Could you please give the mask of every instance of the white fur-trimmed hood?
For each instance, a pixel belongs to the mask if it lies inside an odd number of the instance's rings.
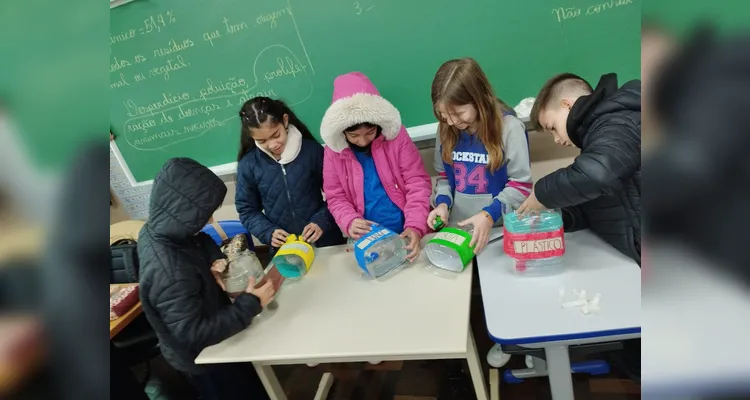
[[[396,138],[402,125],[399,111],[388,101],[382,97],[369,79],[363,73],[353,72],[341,75],[334,80],[334,87],[333,102],[324,115],[320,129],[321,137],[326,145],[332,150],[339,153],[349,146],[343,132],[347,128],[360,123],[369,123],[379,125],[382,129],[382,134],[385,140],[392,140]]]

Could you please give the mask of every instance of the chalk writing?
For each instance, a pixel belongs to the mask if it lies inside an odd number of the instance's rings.
[[[224,16],[223,21],[226,29],[226,33],[229,34],[233,34],[240,31],[248,28],[248,27],[247,23],[243,22],[242,22],[238,24],[230,23],[228,18]]]
[[[137,146],[151,142],[158,139],[162,139],[179,135],[182,133],[172,128],[167,130],[152,134],[148,136],[140,138],[134,140],[134,145]]]
[[[209,115],[214,112],[222,108],[217,104],[211,103],[192,108],[184,108],[184,106],[179,106],[180,113],[178,115],[178,120],[180,120],[191,117],[199,115]]]
[[[159,122],[161,124],[159,125],[173,122],[173,118],[167,114],[163,112],[162,111],[161,116],[162,116]]]
[[[246,90],[247,90],[247,82],[242,78],[231,77],[225,81],[221,81],[217,84],[214,84],[210,78],[206,79],[207,85],[199,90],[200,96],[204,100],[213,95],[221,94],[225,92],[230,92],[234,94],[238,94]]]
[[[551,13],[554,15],[558,22],[569,20],[583,16],[590,16],[599,14],[602,12],[618,7],[633,4],[633,0],[610,0],[610,1],[588,6],[583,13],[583,8],[575,7],[560,7],[552,9]]]
[[[213,48],[214,44],[214,40],[216,40],[222,37],[222,36],[219,30],[214,30],[216,31],[203,33],[203,39],[204,41],[208,41],[211,45]]]
[[[185,102],[191,99],[190,94],[186,92],[176,94],[168,93],[162,93],[162,100],[151,103],[144,106],[138,105],[132,100],[127,100],[123,102],[129,117],[136,117],[140,116],[153,115],[163,109],[171,105],[174,106]]]
[[[136,63],[141,63],[147,61],[147,59],[143,56],[139,54],[137,54],[136,56],[135,54],[134,61]]]
[[[633,0],[611,0],[611,1],[604,3],[599,4],[588,7],[586,11],[586,15],[593,15],[612,8],[626,5],[633,4]]]
[[[178,71],[182,69],[187,68],[190,64],[186,62],[181,55],[177,55],[174,60],[169,58],[164,65],[150,69],[148,73],[150,77],[158,76],[162,76],[165,80],[169,80],[170,76],[170,72]]]
[[[287,6],[285,8],[258,16],[256,19],[256,24],[259,26],[265,24],[269,24],[271,28],[275,28],[277,26],[277,22],[279,18],[285,15],[292,15],[291,7]]]
[[[143,74],[137,73],[139,74],[134,74],[133,79],[134,77],[135,82],[140,82],[146,80],[146,78]]]
[[[367,6],[366,5],[364,9],[360,2],[354,2],[353,5],[354,5],[355,13],[358,15],[371,10],[376,6],[373,5]]]
[[[161,13],[154,15],[148,17],[143,21],[144,27],[139,29],[141,34],[146,34],[150,33],[154,31],[161,32],[161,29],[168,25],[176,22],[176,20],[171,9],[165,13]]]
[[[240,102],[243,103],[253,98],[258,97],[267,97],[274,98],[279,96],[276,93],[273,89],[268,89],[270,90],[263,91],[253,92],[255,93],[249,92],[243,92],[241,96],[240,97]]]
[[[147,134],[149,128],[156,127],[157,125],[155,120],[151,119],[144,119],[134,123],[126,124],[126,132],[135,132],[142,131]]]
[[[185,39],[179,43],[173,39],[167,43],[167,47],[160,47],[153,50],[153,57],[162,57],[179,52],[183,51],[190,48],[194,46],[194,42],[190,39]]]
[[[217,121],[216,118],[212,118],[209,120],[185,126],[183,129],[185,133],[190,133],[198,131],[204,131],[213,128],[217,126],[223,126],[223,123],[221,121]]]
[[[131,86],[130,85],[125,78],[124,74],[120,72],[119,76],[120,78],[117,82],[110,83],[110,88],[112,89],[116,89],[127,86]]]
[[[121,60],[116,57],[113,57],[113,60],[110,66],[110,73],[115,72],[128,67],[132,65],[129,61],[125,60]]]
[[[581,15],[581,9],[579,8],[570,7],[566,8],[561,7],[551,10],[557,16],[558,22],[575,18]]]
[[[117,43],[121,43],[134,38],[136,35],[136,31],[135,29],[131,29],[126,31],[114,34],[110,34],[110,45],[116,44]]]
[[[276,70],[270,71],[264,73],[264,78],[269,84],[271,80],[279,77],[286,76],[291,76],[296,78],[297,75],[306,71],[307,66],[303,65],[298,62],[296,63],[289,57],[282,58],[278,56],[277,61],[278,68]]]

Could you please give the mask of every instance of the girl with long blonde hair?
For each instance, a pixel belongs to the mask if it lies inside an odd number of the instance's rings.
[[[491,228],[502,223],[503,204],[515,210],[528,197],[532,187],[528,143],[525,126],[504,103],[497,98],[486,76],[475,60],[468,58],[449,60],[438,69],[432,84],[431,94],[435,115],[439,122],[439,130],[436,142],[434,166],[439,175],[436,184],[435,207],[428,216],[428,225],[432,227],[437,215],[447,222],[449,218],[457,221],[459,226],[473,225],[471,245],[475,246],[475,254],[481,252],[488,242]],[[488,356],[489,363],[496,367],[502,366],[510,358],[496,346]]]

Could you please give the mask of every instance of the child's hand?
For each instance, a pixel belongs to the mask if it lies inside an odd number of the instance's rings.
[[[272,244],[271,242],[272,247],[279,248],[285,244],[286,240],[289,235],[289,233],[288,233],[282,229],[277,229],[273,231],[272,238]]]
[[[446,204],[442,203],[431,211],[428,216],[427,223],[429,228],[432,229],[434,228],[436,217],[439,215],[445,225],[448,223],[450,212]]]
[[[317,241],[322,236],[323,232],[321,228],[315,223],[311,222],[303,228],[302,237],[307,243],[313,243]]]
[[[261,306],[264,307],[273,300],[275,293],[272,282],[269,280],[264,284],[258,288],[255,288],[256,281],[254,277],[250,277],[248,286],[245,292],[253,295],[257,297],[260,301]]]
[[[216,281],[216,283],[220,286],[222,290],[227,291],[223,281],[222,276],[223,272],[227,269],[227,260],[222,258],[214,261],[210,269],[213,276]]]
[[[532,191],[528,198],[520,205],[516,212],[520,216],[524,216],[534,211],[541,211],[547,209],[544,205],[539,202],[534,192]]]
[[[374,223],[374,222],[359,218],[353,220],[349,228],[348,236],[354,239],[358,240],[361,236],[370,232],[372,228],[371,227]]]
[[[470,218],[460,222],[457,224],[461,227],[472,225],[473,227],[473,231],[472,238],[469,245],[474,247],[474,254],[479,255],[488,242],[491,229],[494,223],[491,216],[485,211],[481,211]]]
[[[416,231],[411,228],[408,228],[399,236],[407,239],[408,243],[404,248],[410,251],[406,257],[409,262],[413,262],[418,256],[420,251],[420,235]]]

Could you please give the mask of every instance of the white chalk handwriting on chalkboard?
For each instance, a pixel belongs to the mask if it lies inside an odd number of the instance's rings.
[[[173,36],[157,36],[150,49],[137,49],[141,54],[122,54],[115,45],[110,47],[111,59],[110,64],[111,88],[128,93],[123,103],[127,120],[121,123],[121,131],[127,142],[134,149],[149,151],[159,150],[195,138],[236,118],[239,105],[256,96],[278,97],[277,89],[269,86],[285,79],[298,80],[303,76],[309,81],[291,84],[296,88],[309,87],[306,92],[294,88],[290,105],[300,104],[312,96],[313,89],[310,75],[315,73],[308,56],[304,63],[288,46],[280,44],[267,45],[256,54],[252,67],[253,79],[243,76],[212,76],[199,78],[204,84],[175,93],[167,91],[160,93],[158,99],[144,101],[142,95],[131,85],[159,85],[158,81],[177,82],[192,81],[192,61],[199,61],[216,50],[212,49],[229,37],[240,34],[244,41],[246,33],[254,38],[260,37],[250,32],[256,29],[277,29],[281,27],[294,29],[302,51],[307,52],[294,20],[291,5],[283,8],[261,14],[254,19],[243,21],[232,16],[219,16],[217,23],[200,31],[178,37],[165,28],[176,22],[172,13],[163,12],[149,17],[141,25],[110,36],[110,44],[119,44],[133,39],[142,30],[141,34],[157,34]],[[192,51],[202,45],[203,53]],[[129,99],[130,93],[138,97]]]
[[[561,22],[574,19],[583,16],[594,16],[606,11],[619,7],[633,4],[633,0],[609,0],[611,1],[599,3],[582,8],[580,7],[559,7],[552,9],[552,13],[558,22]]]

